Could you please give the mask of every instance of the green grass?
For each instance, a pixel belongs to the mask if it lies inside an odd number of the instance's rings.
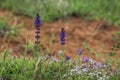
[[[41,54],[37,57],[32,58],[34,59],[29,59],[25,56],[24,56],[20,58],[11,57],[9,54],[10,53],[9,50],[5,50],[2,54],[0,60],[0,79],[13,80],[69,80],[97,80],[101,75],[102,79],[105,75],[103,70],[101,73],[98,78],[96,75],[93,74],[98,74],[101,69],[93,70],[91,67],[89,72],[84,72],[82,68],[79,67],[83,65],[78,65],[79,62],[72,60],[68,61],[67,61],[64,59],[58,62],[58,61],[56,62],[54,58],[56,58],[52,56],[48,58],[47,57],[49,56],[46,56],[41,53],[38,54]],[[112,72],[109,66],[107,68],[103,68],[108,75],[106,76],[108,77],[107,80],[119,80],[120,78],[120,74],[119,72],[115,73],[111,76],[110,75],[110,71],[112,74]],[[87,65],[94,65],[90,62],[88,62]],[[118,64],[118,69],[117,69],[118,71],[120,66]],[[90,76],[91,72],[93,75],[94,76]],[[77,67],[79,68],[74,68]],[[77,64],[75,63],[77,62]]]
[[[3,17],[0,17],[0,38],[7,37],[7,38],[12,37],[18,36],[19,35],[19,31],[17,30],[16,26],[10,26],[8,25],[8,21],[6,19],[5,21]]]
[[[32,69],[34,68],[34,64],[32,64],[36,61],[32,60],[29,60],[29,61],[25,58],[21,57],[23,58],[12,59],[14,58],[9,58],[5,56],[1,58],[0,65],[1,70],[0,71],[0,77],[1,79],[14,80],[32,80],[32,76],[33,70]],[[8,52],[7,54],[5,50],[4,56],[5,55],[8,54]]]
[[[75,2],[75,7],[74,5],[75,12],[79,15],[80,14],[84,16],[88,16],[89,18],[96,19],[103,19],[107,20],[110,24],[114,24],[112,23],[116,24],[120,24],[120,18],[119,16],[120,10],[119,11],[120,6],[120,2],[119,4],[120,1],[118,0],[103,0],[105,1],[98,0],[91,0],[93,1],[87,0],[75,0],[77,1],[73,1]]]
[[[62,19],[68,17],[73,14],[79,16],[81,16],[88,19],[95,19],[100,20],[98,19],[103,19],[107,20],[109,24],[111,24],[120,25],[120,19],[119,15],[120,11],[119,8],[120,10],[120,1],[118,0],[103,0],[105,1],[97,0],[55,0],[57,1],[53,0],[35,0],[37,1],[30,0],[26,0],[22,1],[14,0],[15,1],[11,0],[0,0],[2,2],[0,3],[2,8],[7,8],[5,9],[12,10],[12,11],[17,13],[19,14],[23,14],[28,15],[33,17],[37,14],[35,13],[40,13],[42,18],[42,20],[46,21],[50,21],[58,19]]]

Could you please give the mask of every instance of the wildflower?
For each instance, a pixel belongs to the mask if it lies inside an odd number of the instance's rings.
[[[81,55],[82,55],[83,51],[82,48],[79,48],[78,50],[78,54]]]
[[[101,63],[97,62],[96,65],[98,68],[102,68],[102,67]]]
[[[78,71],[80,68],[80,66],[75,66],[73,70],[74,71]]]
[[[71,58],[68,56],[66,56],[66,61],[69,61]]]
[[[90,58],[89,60],[91,64],[95,64],[98,63],[94,60]]]
[[[36,19],[34,20],[34,24],[36,27],[40,27],[42,25],[42,21],[38,13],[36,16]]]
[[[59,62],[59,61],[56,57],[52,57],[52,60],[55,62]]]
[[[34,19],[34,24],[36,28],[36,33],[35,31],[36,35],[35,37],[36,39],[35,43],[38,44],[40,43],[39,39],[40,37],[39,33],[40,35],[40,27],[42,24],[42,20],[40,18],[39,14],[37,14],[36,17],[35,21]]]
[[[91,77],[93,77],[93,73],[92,74],[91,72],[87,74]]]
[[[87,68],[87,64],[82,64],[82,68]]]
[[[88,72],[89,70],[89,68],[83,68],[82,71],[84,72]]]
[[[64,74],[63,77],[66,77],[67,75],[68,74]]]
[[[94,65],[93,63],[92,68],[93,70],[97,70],[98,68],[95,63]]]
[[[65,28],[62,28],[60,34],[60,44],[63,45],[65,44],[65,41],[66,33],[64,29]]]
[[[105,80],[101,77],[100,76],[98,80]]]
[[[63,51],[61,50],[59,50],[58,53],[58,55],[63,55]]]
[[[81,75],[83,73],[80,71],[78,71],[77,74]]]
[[[84,61],[86,64],[89,60],[89,58],[88,57],[84,57]]]

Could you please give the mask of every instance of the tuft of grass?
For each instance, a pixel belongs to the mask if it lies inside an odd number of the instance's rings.
[[[7,21],[5,20],[1,17],[0,20],[0,37],[9,37],[18,36],[19,32],[16,28],[16,26],[9,26]]]

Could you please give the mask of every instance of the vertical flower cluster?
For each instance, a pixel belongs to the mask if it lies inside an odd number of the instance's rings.
[[[65,44],[65,41],[66,33],[64,29],[65,28],[62,28],[60,34],[60,44],[63,45]]]
[[[39,44],[41,42],[39,41],[40,35],[40,26],[42,25],[42,21],[38,13],[36,16],[36,20],[35,18],[34,23],[36,29],[35,33],[36,33],[35,37],[36,39],[35,44]]]

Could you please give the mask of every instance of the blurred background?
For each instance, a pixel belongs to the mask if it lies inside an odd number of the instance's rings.
[[[36,13],[40,13],[42,20],[46,21],[50,21],[58,19],[63,19],[68,17],[72,15],[72,16],[83,17],[91,19],[97,19],[97,20],[101,19],[101,18],[106,20],[111,24],[119,25],[120,23],[120,1],[118,0],[103,0],[105,1],[99,0],[34,0],[36,1],[30,0],[0,0],[0,8],[2,9],[6,9],[11,11],[17,14],[21,14],[31,16],[29,17],[34,17]]]

